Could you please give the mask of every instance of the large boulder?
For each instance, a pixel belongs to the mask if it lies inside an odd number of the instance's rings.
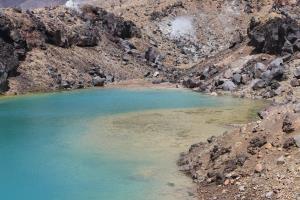
[[[300,135],[297,135],[293,137],[298,148],[299,147],[300,149]]]
[[[242,75],[238,73],[237,73],[233,75],[232,80],[234,83],[238,85],[241,84],[242,80]]]
[[[289,18],[275,18],[270,20],[265,23],[261,23],[251,19],[251,23],[248,32],[250,39],[250,44],[256,48],[254,49],[258,52],[278,54],[285,54],[289,53],[290,54],[294,52],[294,49],[298,50],[297,46],[298,44],[298,39],[300,39],[300,31],[299,24],[295,21]]]
[[[145,58],[148,62],[155,63],[157,62],[160,56],[159,52],[154,48],[153,47],[149,47],[146,51],[145,54]]]
[[[226,80],[222,85],[222,89],[226,91],[231,91],[235,90],[237,86],[231,81],[230,80]]]
[[[295,78],[300,79],[300,67],[297,67],[294,72],[294,74]]]
[[[0,13],[0,93],[1,93],[5,92],[8,88],[8,84],[7,80],[9,76],[14,75],[16,70],[19,65],[19,61],[24,59],[27,49],[26,43],[23,39],[19,33],[18,29],[16,29],[8,18]]]
[[[106,80],[105,78],[102,78],[98,76],[94,76],[96,77],[93,77],[92,82],[93,86],[99,87],[103,87]]]
[[[266,87],[266,82],[264,80],[260,79],[254,79],[251,83],[251,88],[254,90],[256,90]]]
[[[117,16],[112,13],[110,13],[101,8],[90,5],[86,5],[81,8],[82,14],[82,16],[85,20],[95,22],[96,25],[102,26],[103,29],[114,37],[116,37],[124,39],[128,39],[134,37],[141,37],[141,30],[131,21],[124,20],[124,18]]]
[[[91,27],[90,26],[86,26],[86,27],[81,30],[80,30],[78,34],[75,42],[77,46],[84,47],[90,47],[97,46],[100,36],[98,36],[97,31]]]
[[[200,84],[198,84],[200,83],[190,78],[185,78],[183,81],[183,86],[185,86],[187,88],[194,88],[199,87]]]

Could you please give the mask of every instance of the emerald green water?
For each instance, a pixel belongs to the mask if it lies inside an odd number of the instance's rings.
[[[0,199],[11,200],[146,200],[193,199],[189,192],[193,186],[188,178],[178,172],[175,162],[180,152],[186,150],[190,144],[204,139],[213,134],[219,134],[228,128],[224,124],[243,122],[249,120],[249,116],[260,107],[260,103],[226,97],[221,98],[206,96],[196,93],[180,90],[146,90],[106,89],[104,90],[88,90],[0,99]]]

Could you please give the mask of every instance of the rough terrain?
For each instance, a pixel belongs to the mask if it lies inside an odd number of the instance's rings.
[[[199,199],[280,199],[285,200],[300,199],[300,39],[300,0],[191,0],[187,1],[167,0],[129,0],[117,1],[85,0],[51,8],[42,8],[30,10],[11,8],[1,9],[0,14],[0,91],[4,94],[16,94],[39,91],[48,91],[110,85],[114,86],[127,81],[139,85],[141,79],[154,84],[166,84],[182,85],[188,88],[213,95],[229,94],[241,97],[269,99],[271,105],[259,113],[259,121],[243,125],[232,132],[217,138],[213,137],[192,146],[188,152],[182,154],[178,162],[179,168],[197,183]],[[31,8],[29,1],[23,1],[21,8]],[[13,6],[11,2],[0,7]],[[83,6],[89,2],[92,6]]]

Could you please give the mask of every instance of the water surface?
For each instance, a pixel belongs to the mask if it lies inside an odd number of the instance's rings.
[[[261,107],[262,103],[225,97],[220,98],[207,96],[187,91],[177,90],[151,90],[105,89],[103,90],[88,90],[0,99],[0,198],[10,200],[119,200],[157,200],[194,199],[190,192],[193,185],[189,179],[177,171],[176,162],[179,153],[186,150],[190,144],[203,140],[212,135],[220,134],[229,128],[226,124],[233,123],[241,123],[249,120],[255,111]]]

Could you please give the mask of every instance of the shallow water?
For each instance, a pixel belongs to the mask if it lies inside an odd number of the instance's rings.
[[[187,150],[190,144],[203,140],[212,135],[220,134],[230,128],[226,125],[230,123],[240,123],[250,120],[257,109],[261,108],[263,103],[225,97],[221,98],[206,96],[184,90],[149,90],[108,89],[104,90],[88,90],[0,99],[0,199],[51,200],[148,200],[193,199],[189,192],[192,187],[191,180],[177,171],[176,160],[180,152]]]

